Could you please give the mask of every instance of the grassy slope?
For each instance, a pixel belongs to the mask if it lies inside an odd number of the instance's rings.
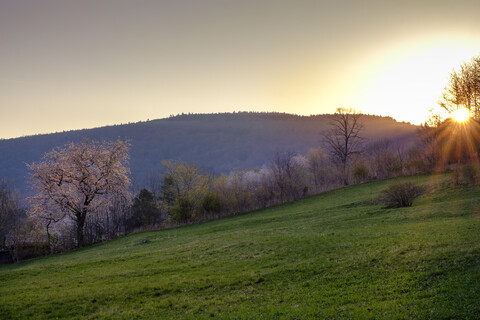
[[[19,264],[0,267],[0,318],[51,318],[58,317],[89,318],[225,318],[258,319],[283,318],[287,319],[330,318],[477,318],[480,313],[480,188],[448,188],[444,176],[401,178],[434,187],[435,191],[417,200],[412,208],[384,210],[371,201],[390,181],[363,184],[337,190],[281,206],[202,224],[162,231],[135,234],[107,243],[60,255],[28,261]],[[147,244],[140,244],[142,238],[148,238]]]

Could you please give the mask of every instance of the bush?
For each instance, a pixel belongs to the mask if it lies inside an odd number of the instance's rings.
[[[454,169],[452,177],[452,185],[454,186],[465,185],[469,186],[473,186],[477,184],[477,177],[478,169],[474,166],[471,164],[465,164],[461,166],[461,167],[457,165]]]
[[[463,180],[465,184],[471,186],[476,185],[477,176],[477,172],[476,168],[472,165],[471,164],[467,164],[462,167],[462,172],[461,170]]]
[[[383,208],[393,208],[408,207],[412,206],[414,200],[421,195],[422,195],[424,191],[422,187],[417,186],[410,182],[403,183],[399,183],[392,185],[386,189],[381,192],[380,201],[383,205]]]
[[[182,196],[180,196],[175,200],[175,204],[171,208],[171,212],[172,216],[171,217],[172,221],[177,222],[186,222],[193,218],[194,204],[192,200],[186,197]]]
[[[217,194],[213,193],[208,193],[203,199],[202,204],[202,208],[204,212],[208,214],[212,214],[212,213],[216,214],[220,213],[221,209],[221,205],[219,196]]]
[[[360,163],[354,166],[353,173],[355,183],[359,183],[363,182],[367,180],[369,176],[369,168],[364,164]]]

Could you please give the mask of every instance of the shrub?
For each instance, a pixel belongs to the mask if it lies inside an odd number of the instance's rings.
[[[478,169],[474,166],[471,164],[465,164],[461,166],[458,165],[454,168],[452,176],[452,185],[454,186],[465,185],[469,186],[473,186],[477,184],[477,177]]]
[[[471,164],[467,164],[463,166],[461,171],[463,180],[464,180],[464,183],[470,186],[472,186],[476,184],[477,177],[477,172],[476,168],[472,165]]]
[[[204,212],[208,214],[212,214],[212,213],[216,214],[220,213],[221,209],[221,205],[219,196],[215,193],[210,192],[203,199],[202,204],[202,208]]]
[[[171,207],[171,212],[172,216],[171,217],[172,221],[177,222],[186,222],[193,218],[194,204],[192,200],[187,197],[183,196],[179,196],[175,201],[175,205]]]
[[[417,186],[410,182],[403,183],[399,183],[392,185],[386,189],[381,192],[380,201],[383,205],[383,208],[393,208],[408,207],[412,206],[414,200],[421,195],[422,195],[424,191],[422,187]]]
[[[353,170],[353,174],[355,183],[359,183],[363,182],[367,180],[369,176],[369,169],[365,164],[361,163],[357,164],[356,164]]]

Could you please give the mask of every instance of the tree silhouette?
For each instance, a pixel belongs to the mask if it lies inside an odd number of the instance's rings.
[[[449,81],[443,92],[439,105],[450,114],[455,111],[461,108],[467,109],[472,117],[477,120],[480,120],[480,56],[472,58],[470,62],[463,63],[458,71],[454,71],[451,73]]]
[[[352,155],[360,153],[360,145],[362,138],[360,137],[360,133],[363,129],[363,125],[360,120],[362,115],[352,108],[337,108],[336,112],[331,116],[329,121],[330,129],[323,134],[325,143],[327,144],[327,149],[335,162],[340,163],[343,182],[344,185],[348,185],[348,163]]]

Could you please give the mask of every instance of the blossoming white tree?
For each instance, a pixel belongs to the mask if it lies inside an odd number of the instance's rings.
[[[76,226],[76,244],[78,248],[84,245],[84,228],[86,217],[91,214],[99,214],[114,196],[123,195],[127,196],[130,183],[128,175],[128,143],[121,141],[101,143],[87,140],[77,144],[71,143],[61,148],[57,148],[44,155],[41,162],[27,165],[33,172],[31,176],[32,185],[37,193],[30,199],[33,206],[30,216],[45,220],[47,227],[52,222],[57,222],[67,218],[73,220]]]

